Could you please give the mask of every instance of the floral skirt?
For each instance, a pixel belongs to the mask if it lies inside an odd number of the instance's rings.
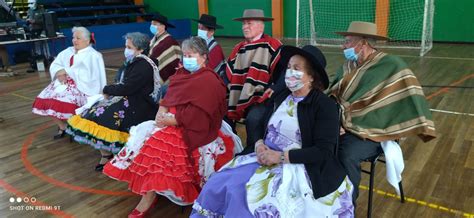
[[[75,110],[85,104],[87,100],[87,96],[78,89],[75,83],[72,79],[68,77],[66,83],[66,88],[63,90],[58,90],[57,84],[55,87],[55,80],[51,83],[37,96],[33,104],[32,109],[32,113],[43,116],[50,116],[62,120],[66,120],[75,114]]]
[[[354,209],[351,198],[354,187],[347,177],[343,180],[338,188],[328,195],[315,199],[312,191],[310,182],[303,164],[282,164],[271,166],[263,166],[258,163],[255,153],[237,157],[222,168],[220,172],[214,174],[204,187],[200,195],[193,205],[193,210],[190,217],[268,217],[354,217]]]
[[[125,168],[120,166],[119,161],[121,157],[126,155],[126,147],[111,161],[104,168],[103,173],[114,179],[127,182],[131,191],[138,194],[143,195],[150,191],[153,191],[166,197],[178,205],[189,205],[193,203],[210,174],[216,171],[231,159],[234,153],[234,143],[231,136],[226,135],[220,132],[217,139],[207,145],[198,148],[192,151],[188,151],[188,147],[185,143],[182,137],[182,131],[179,127],[170,126],[157,131],[147,139],[139,151],[133,159],[124,160],[124,162],[131,162],[131,164]]]
[[[97,102],[92,107],[81,114],[72,116],[68,121],[68,125],[65,132],[72,136],[76,142],[90,145],[96,149],[109,151],[113,153],[118,153],[125,144],[129,136],[128,132],[132,124],[135,125],[145,120],[139,120],[131,122],[124,120],[127,119],[132,119],[126,115],[130,107],[127,97],[119,96],[114,96],[114,97]]]

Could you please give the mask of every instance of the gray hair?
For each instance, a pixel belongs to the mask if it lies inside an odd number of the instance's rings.
[[[90,41],[91,37],[91,33],[90,32],[87,28],[80,26],[76,27],[73,27],[72,30],[73,35],[76,32],[80,32],[82,33],[84,38]]]
[[[145,34],[138,32],[130,32],[132,33],[127,33],[124,37],[124,39],[129,39],[134,46],[139,50],[147,51],[149,49],[149,45],[150,41],[149,37]]]
[[[196,36],[193,36],[183,41],[181,46],[183,51],[186,50],[190,50],[199,54],[207,57],[208,53],[209,53],[207,45],[205,40],[200,37]]]

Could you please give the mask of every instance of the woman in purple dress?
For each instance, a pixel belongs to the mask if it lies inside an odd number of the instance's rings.
[[[302,49],[291,46],[284,46],[281,51],[282,59],[288,67],[285,73],[285,82],[288,89],[270,99],[261,127],[266,129],[265,133],[255,144],[254,152],[236,157],[208,180],[194,204],[191,217],[217,217],[221,216],[232,217],[353,217],[354,211],[351,196],[354,188],[334,154],[339,133],[338,113],[336,103],[321,91],[327,88],[329,83],[325,68],[325,59],[320,50],[313,46],[306,46]]]

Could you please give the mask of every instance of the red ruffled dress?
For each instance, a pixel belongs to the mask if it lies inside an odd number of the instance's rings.
[[[218,75],[209,68],[205,67],[192,74],[181,67],[175,75],[171,76],[168,91],[160,105],[169,108],[169,112],[175,115],[178,125],[166,127],[153,133],[143,144],[134,158],[126,161],[131,164],[127,167],[119,167],[119,164],[114,165],[115,158],[104,167],[104,173],[115,179],[128,182],[130,190],[135,193],[143,195],[150,191],[154,191],[161,195],[165,196],[178,205],[191,205],[198,196],[202,186],[210,174],[232,159],[234,151],[234,142],[231,134],[223,135],[222,130],[222,120],[227,110],[225,101],[226,89]],[[127,148],[127,144],[119,155]]]
[[[219,131],[217,139],[211,143],[218,143],[220,147],[219,151],[224,151],[224,153],[214,151],[214,149],[207,149],[207,145],[199,147],[189,152],[188,147],[183,139],[182,129],[175,126],[169,126],[156,132],[146,141],[136,157],[132,160],[132,164],[127,169],[121,169],[114,166],[114,161],[109,162],[104,168],[103,173],[115,179],[129,183],[129,188],[132,192],[143,195],[150,191],[154,191],[168,198],[175,203],[181,205],[188,205],[192,204],[199,194],[207,178],[199,173],[206,167],[213,167],[215,172],[232,159],[233,155],[234,144],[231,136],[226,135]],[[204,166],[207,158],[213,158],[214,166]],[[170,112],[174,113],[174,108],[171,108]]]

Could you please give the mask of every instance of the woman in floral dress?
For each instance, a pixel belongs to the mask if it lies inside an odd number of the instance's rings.
[[[91,145],[95,149],[100,150],[102,156],[100,161],[95,168],[96,171],[102,171],[104,165],[110,159],[123,147],[127,140],[130,127],[147,120],[152,120],[156,114],[160,88],[159,81],[158,67],[153,60],[142,54],[147,52],[149,45],[149,38],[145,34],[139,33],[129,33],[125,36],[126,40],[124,54],[127,62],[125,70],[121,75],[119,83],[112,85],[108,85],[103,88],[103,95],[90,97],[87,104],[94,104],[88,109],[84,110],[81,114],[75,115],[68,120],[68,124],[66,132],[72,136],[77,142]],[[98,101],[95,105],[93,101]]]
[[[52,63],[49,70],[52,81],[36,98],[32,107],[32,112],[38,115],[51,117],[58,127],[58,132],[53,139],[59,139],[65,136],[66,120],[75,114],[75,110],[86,103],[87,97],[101,93],[102,89],[106,84],[106,77],[103,59],[101,54],[95,50],[92,46],[95,42],[89,31],[83,27],[72,27],[73,37],[72,41],[73,46],[69,47],[58,54],[58,55]]]
[[[321,63],[325,63],[324,57],[320,50],[313,46],[306,46],[302,49],[291,46],[284,46],[281,51],[283,61],[288,62],[288,68],[285,74],[285,82],[288,89],[276,96],[272,96],[268,104],[261,128],[266,128],[265,135],[255,143],[255,152],[241,156],[235,158],[210,178],[204,187],[194,205],[191,217],[352,217],[354,208],[352,203],[351,194],[354,188],[334,154],[337,138],[339,134],[338,109],[335,103],[321,91],[328,87],[328,77]]]

